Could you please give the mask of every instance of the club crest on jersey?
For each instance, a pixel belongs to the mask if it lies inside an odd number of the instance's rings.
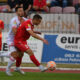
[[[28,27],[31,27],[30,23],[29,25],[28,23]]]

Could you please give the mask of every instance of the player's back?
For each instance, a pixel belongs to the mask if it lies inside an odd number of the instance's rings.
[[[19,27],[15,36],[15,40],[18,41],[27,41],[25,40],[29,39],[30,35],[28,31],[26,30],[30,28],[32,29],[30,30],[33,30],[33,26],[32,26],[31,19],[28,20],[22,23],[23,24]],[[31,25],[31,26],[27,26],[30,25]]]

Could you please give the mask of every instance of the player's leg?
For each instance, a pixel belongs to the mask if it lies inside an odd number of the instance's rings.
[[[12,75],[10,71],[11,67],[16,59],[16,65],[17,63],[15,70],[15,71],[20,73],[23,74],[25,73],[20,69],[21,62],[22,60],[22,56],[19,56],[23,53],[20,53],[17,51],[16,50],[14,47],[10,48],[15,50],[11,53],[11,57],[9,59],[8,64],[6,70],[6,74],[10,76]]]
[[[48,69],[43,67],[45,66],[42,66],[36,58],[32,50],[30,48],[26,50],[26,52],[30,57],[31,61],[38,67],[39,67],[39,68],[42,72],[47,70]]]
[[[33,54],[32,50],[29,48],[26,42],[22,42],[20,43],[16,43],[15,45],[21,52],[25,52],[29,55],[31,60],[37,65],[35,66],[39,66],[40,64]],[[23,44],[23,45],[22,46],[22,44]],[[33,59],[34,59],[34,60],[33,61]]]
[[[11,67],[15,61],[15,60],[18,55],[17,53],[16,55],[16,51],[17,51],[15,47],[14,46],[10,46],[9,48],[11,53],[10,52],[10,56],[6,70],[6,74],[10,76],[12,75],[10,71]]]
[[[20,69],[20,67],[22,59],[21,55],[19,58],[19,53],[16,51],[15,51],[11,53],[11,57],[9,59],[8,64],[6,69],[6,73],[8,76],[12,76],[12,75],[10,71],[12,65],[13,65],[15,61],[15,59],[17,64],[15,70],[15,71],[20,73],[23,74],[25,73]]]
[[[39,62],[34,55],[33,51],[31,50],[27,44],[27,42],[18,42],[20,43],[16,42],[15,45],[21,52],[25,52],[29,55],[31,60],[35,65],[39,67],[41,71],[44,71],[48,69],[45,69],[42,65],[41,66]]]
[[[16,59],[16,67],[15,71],[21,73],[21,74],[25,74],[24,71],[21,70],[20,67],[22,60],[23,55],[24,53],[18,51],[18,57]]]
[[[16,67],[20,67],[21,61],[22,63],[22,58],[24,53],[23,53],[19,51],[16,53],[18,53],[18,57],[16,59]]]
[[[6,73],[8,76],[12,76],[11,71],[10,72],[11,67],[14,63],[15,62],[15,58],[11,57],[10,56],[6,69]]]

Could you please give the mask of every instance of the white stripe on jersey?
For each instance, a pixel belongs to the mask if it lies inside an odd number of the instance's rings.
[[[13,43],[14,43],[14,33],[12,32],[12,28],[15,27],[19,27],[20,23],[19,19],[18,21],[18,16],[16,16],[12,18],[9,25],[9,31],[7,39],[7,44],[10,45]],[[29,19],[23,17],[23,18],[25,21]]]

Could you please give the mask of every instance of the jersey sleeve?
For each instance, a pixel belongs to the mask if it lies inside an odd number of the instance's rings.
[[[4,22],[2,21],[0,21],[0,28],[4,29]]]
[[[31,24],[29,23],[25,25],[26,30],[31,30]]]

